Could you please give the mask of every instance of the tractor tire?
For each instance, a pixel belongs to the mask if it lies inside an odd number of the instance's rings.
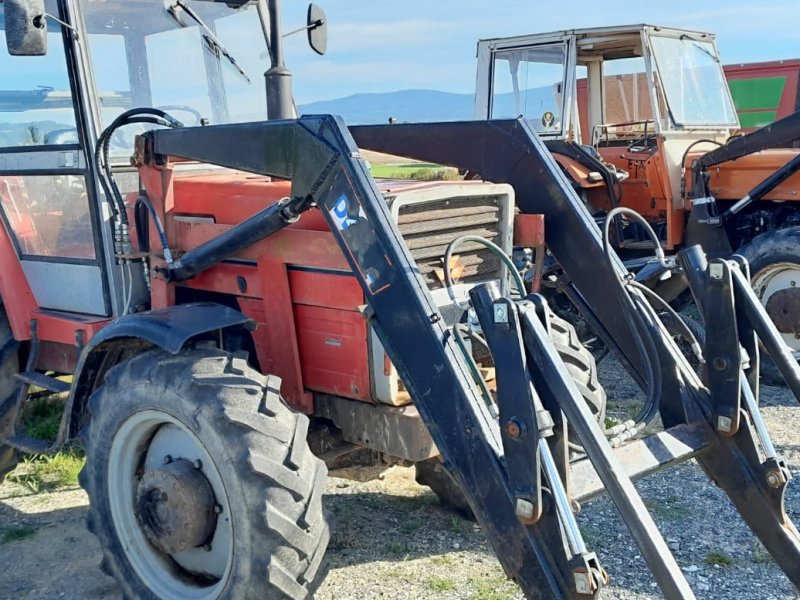
[[[115,366],[89,400],[91,419],[82,435],[88,459],[79,479],[91,502],[86,525],[99,539],[103,554],[101,569],[115,578],[126,598],[172,600],[187,598],[218,599],[280,598],[309,599],[325,575],[324,555],[331,534],[322,509],[322,496],[327,474],[326,466],[310,452],[307,442],[308,418],[287,408],[280,395],[280,379],[259,374],[243,358],[215,349],[194,349],[175,356],[160,350],[147,351]]]
[[[5,475],[14,469],[18,461],[17,451],[12,447],[3,443],[14,435],[15,419],[14,406],[20,383],[15,377],[19,370],[18,343],[13,337],[5,311],[0,303],[0,484],[4,479]]]
[[[574,327],[567,321],[550,312],[550,334],[552,342],[593,414],[603,428],[605,423],[606,393],[598,379],[595,359],[589,351],[580,341]],[[439,456],[415,464],[415,480],[421,485],[429,487],[437,496],[441,504],[450,508],[473,520],[474,515],[466,499],[455,481],[444,467]],[[570,428],[569,437],[575,440],[575,435]]]
[[[739,249],[737,253],[747,258],[750,265],[751,282],[756,295],[775,323],[785,342],[793,352],[800,351],[800,311],[795,307],[800,306],[800,227],[792,227],[784,229],[769,231],[754,238],[751,242]],[[785,383],[775,364],[766,352],[761,352],[761,376],[764,383],[783,386]],[[784,292],[785,302],[779,302],[780,297],[774,298],[777,292]]]

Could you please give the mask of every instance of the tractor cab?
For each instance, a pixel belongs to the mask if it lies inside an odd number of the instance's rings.
[[[99,134],[124,112],[137,107],[151,107],[169,112],[186,126],[235,123],[265,119],[267,112],[264,77],[271,64],[269,43],[270,19],[264,2],[229,2],[114,0],[99,2],[84,0],[48,1],[40,3],[1,2],[0,28],[0,166],[0,212],[13,247],[0,251],[1,271],[12,274],[21,265],[20,284],[29,289],[27,297],[41,309],[106,317],[125,313],[124,308],[146,294],[141,274],[129,273],[132,265],[115,257],[114,244],[120,233],[114,231],[108,197],[100,190],[95,157]],[[115,131],[108,146],[108,162],[119,167],[116,178],[123,195],[138,190],[137,172],[129,165],[135,136],[153,125],[135,122]],[[8,14],[19,16],[39,3],[43,9],[26,16],[39,24],[21,38],[19,27],[7,39]],[[20,337],[26,335],[28,328],[12,317],[12,324]]]
[[[583,29],[479,41],[475,117],[481,119],[525,117],[554,153],[565,147],[558,141],[591,146],[590,152],[615,169],[623,186],[624,204],[659,222],[665,245],[672,248],[681,241],[684,229],[684,197],[681,178],[688,150],[709,150],[714,144],[697,142],[708,139],[722,143],[740,126],[716,48],[713,34],[645,25]],[[556,157],[574,181],[578,182],[595,210],[610,210],[616,199],[593,191],[604,186],[602,179],[562,155]]]

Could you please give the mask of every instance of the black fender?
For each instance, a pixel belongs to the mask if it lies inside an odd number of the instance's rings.
[[[121,361],[151,348],[157,347],[173,354],[179,354],[189,340],[202,335],[238,326],[252,331],[255,327],[255,322],[237,310],[220,304],[204,302],[183,304],[120,317],[105,327],[88,342],[81,351],[63,418],[68,419],[61,427],[62,437],[70,439],[76,436],[85,422],[86,406],[89,397],[102,382],[107,371]]]

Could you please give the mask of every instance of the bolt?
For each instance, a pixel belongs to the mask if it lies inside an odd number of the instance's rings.
[[[718,280],[723,278],[723,268],[722,264],[717,263],[713,263],[709,265],[709,274],[712,279],[716,279]]]
[[[513,439],[518,439],[522,434],[522,430],[521,425],[516,418],[513,418],[508,421],[505,428],[508,435]]]
[[[727,433],[731,431],[732,427],[732,420],[728,417],[719,415],[717,421],[717,428],[719,431]]]
[[[533,518],[534,514],[534,508],[533,504],[529,501],[519,497],[516,501],[516,506],[515,513],[519,518],[529,520]]]
[[[791,281],[790,282],[791,287],[795,287],[796,285],[796,281],[793,280]]]
[[[715,357],[712,361],[713,368],[717,371],[723,371],[727,369],[728,365],[728,360],[723,357]]]
[[[590,573],[583,571],[576,571],[574,574],[574,579],[577,593],[583,595],[591,595],[593,592],[593,582]]]
[[[212,550],[212,545],[209,543],[203,545],[203,549],[207,552],[211,552]]]
[[[575,499],[573,498],[571,501],[571,510],[576,514],[580,513],[582,508],[581,504]]]
[[[767,482],[770,487],[774,488],[778,488],[783,483],[782,478],[778,472],[773,470],[767,473]]]
[[[222,513],[223,511],[223,507],[219,504],[215,504],[214,509],[214,513],[218,515]]]
[[[167,454],[164,458],[164,463],[166,464],[170,464],[172,461],[173,463],[173,458],[171,455]]]
[[[194,468],[201,471],[203,466],[201,460],[197,459],[195,460],[194,460],[192,464],[193,464]]]

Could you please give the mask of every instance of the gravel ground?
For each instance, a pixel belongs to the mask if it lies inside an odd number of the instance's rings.
[[[320,600],[413,598],[499,600],[523,597],[507,580],[478,526],[438,506],[434,495],[414,482],[412,469],[394,467],[381,480],[360,483],[330,478],[325,499],[335,525],[329,551],[330,573],[317,595]],[[711,485],[693,461],[651,477],[636,484],[699,598],[798,599],[797,592],[743,523],[722,493]],[[80,489],[26,496],[21,489],[9,483],[0,486],[0,584],[0,598],[120,599],[117,585],[98,570],[100,551],[94,537],[85,531],[86,497]],[[603,498],[585,504],[579,518],[588,545],[596,551],[613,580],[601,597],[630,600],[662,597],[656,585],[609,499]],[[762,387],[763,412],[774,441],[795,475],[800,475],[800,406],[785,389]],[[607,384],[611,415],[618,414],[624,402],[636,401],[638,394],[610,360],[601,365],[601,379]],[[790,483],[786,504],[789,512],[800,522],[800,477]]]

